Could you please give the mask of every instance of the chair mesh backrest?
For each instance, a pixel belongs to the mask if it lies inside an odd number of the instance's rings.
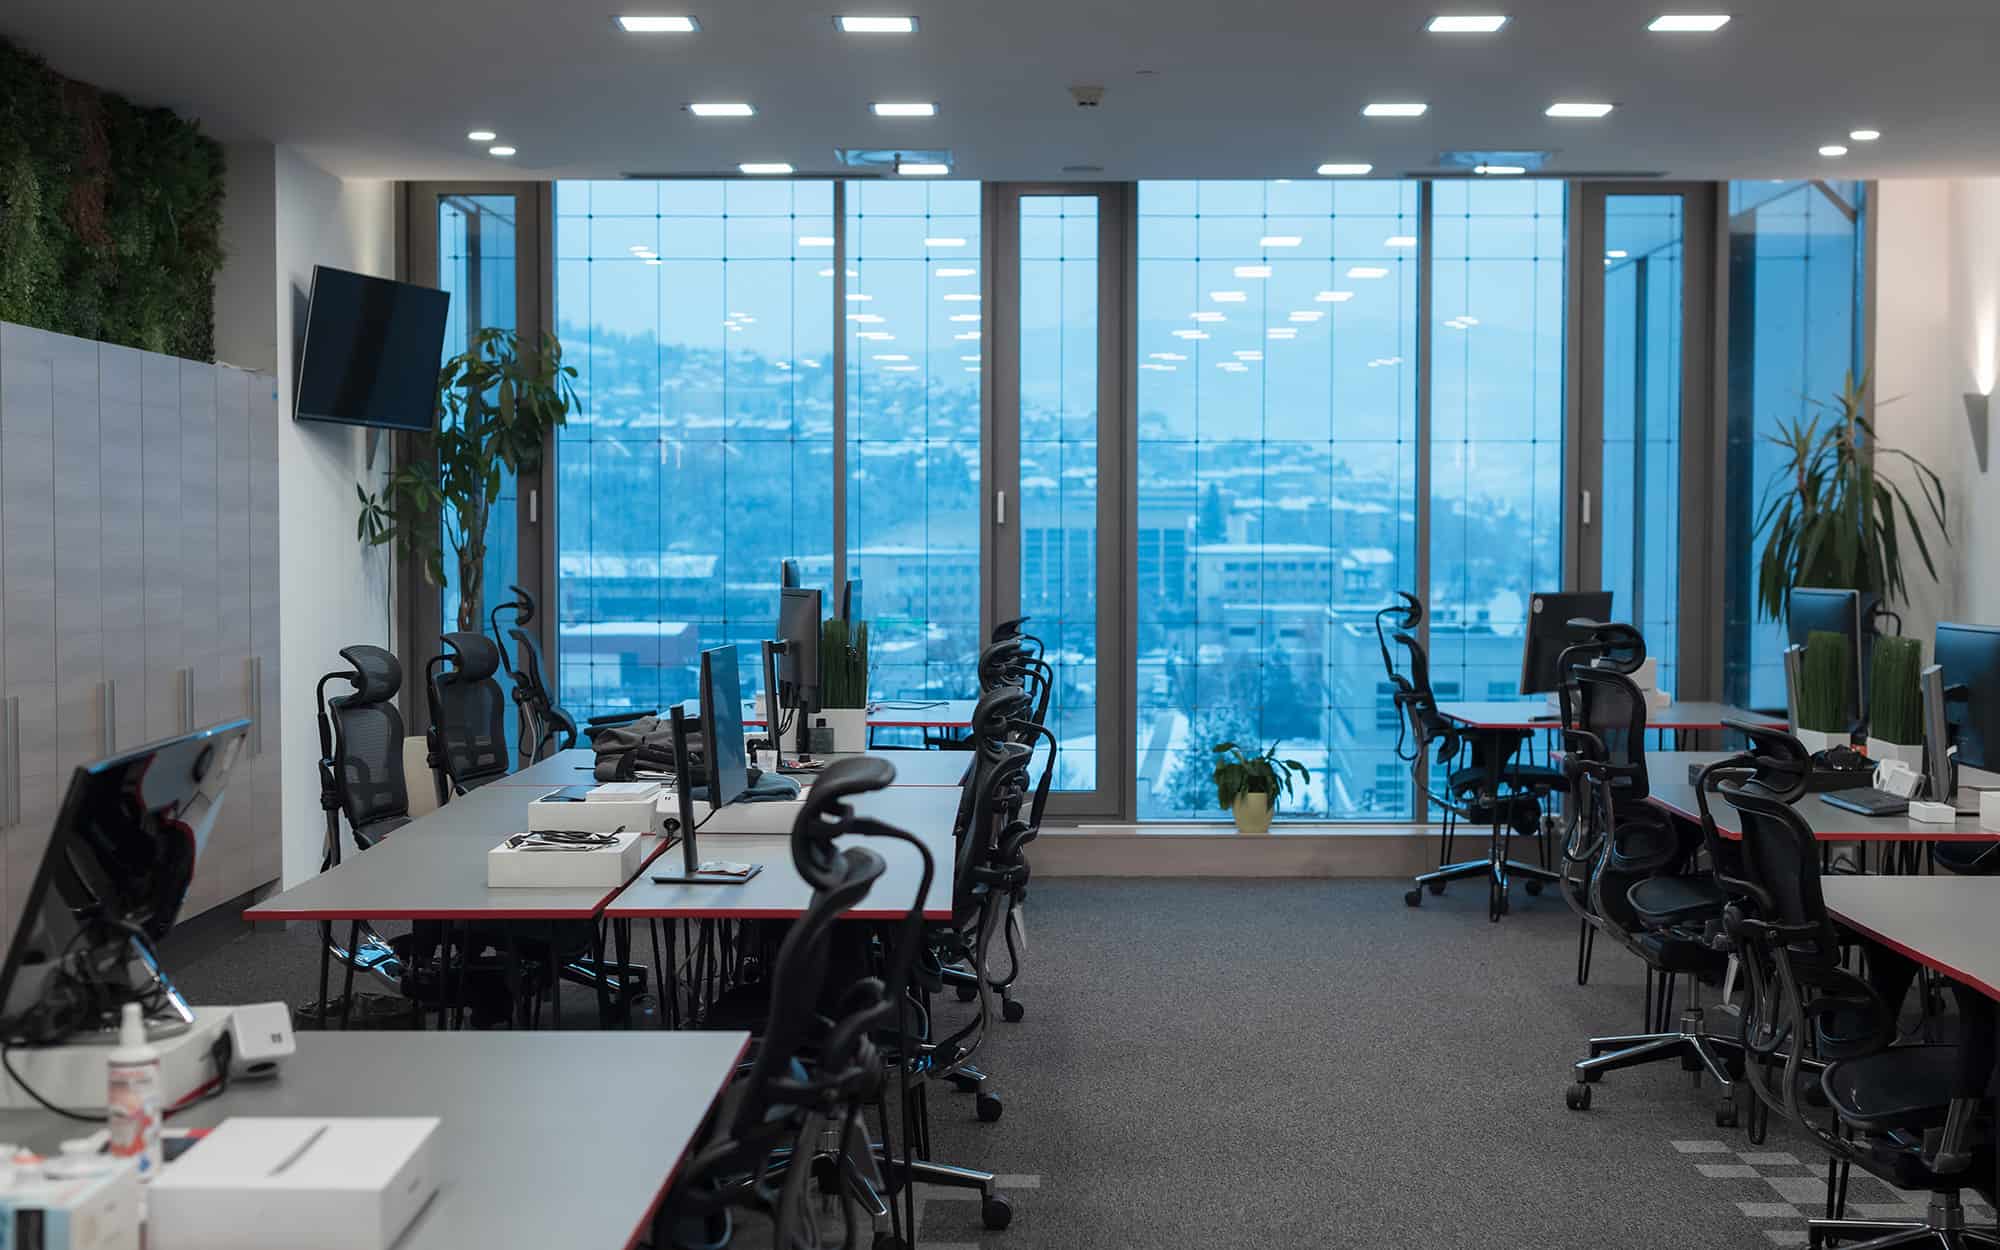
[[[1821,886],[1820,853],[1812,830],[1792,806],[1755,781],[1724,780],[1718,791],[1738,814],[1742,837],[1739,855],[1742,878],[1753,890],[1760,919],[1777,924],[1809,927],[1817,932],[1815,951],[1794,943],[1795,953],[1838,961],[1837,935],[1825,904]]]
[[[538,639],[526,628],[515,626],[509,632],[515,643],[515,661],[513,679],[523,701],[533,708],[539,716],[550,723],[552,731],[573,746],[577,735],[576,723],[555,701],[546,684],[542,654]]]
[[[1456,740],[1450,725],[1439,710],[1429,677],[1427,653],[1420,643],[1409,633],[1398,633],[1392,640],[1406,651],[1409,670],[1406,709],[1420,755],[1432,742],[1442,739]]]
[[[1629,678],[1617,672],[1579,667],[1571,672],[1573,698],[1565,697],[1572,723],[1564,727],[1588,734],[1600,744],[1602,757],[1593,761],[1608,766],[1613,794],[1621,805],[1646,798],[1650,790],[1644,750],[1647,709],[1645,696]],[[1570,738],[1572,745],[1587,741],[1581,738]]]
[[[500,665],[498,647],[481,633],[453,633],[442,636],[452,667],[433,664],[431,683],[431,710],[448,777],[462,789],[469,789],[507,773],[506,699],[494,675]]]
[[[339,805],[351,828],[364,837],[370,827],[408,816],[409,806],[403,763],[404,721],[394,701],[402,682],[401,665],[393,654],[379,647],[358,645],[339,652],[355,667],[347,677],[354,688],[349,694],[328,698],[326,707],[333,726],[335,774]]]

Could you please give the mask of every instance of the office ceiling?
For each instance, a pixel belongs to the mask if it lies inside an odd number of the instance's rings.
[[[1311,176],[1319,162],[1370,162],[1378,176],[1431,169],[1448,149],[1552,149],[1551,173],[1645,173],[1687,178],[2000,174],[2000,6],[1989,0],[1033,0],[177,0],[7,0],[0,30],[69,75],[198,117],[220,138],[282,141],[340,176],[448,179],[733,172],[740,161],[789,161],[801,174],[835,169],[835,147],[950,148],[960,175],[992,179]],[[695,35],[625,35],[612,22],[618,12],[694,14],[703,28]],[[843,36],[831,20],[838,13],[917,15],[913,36]],[[1734,20],[1716,34],[1650,34],[1645,26],[1662,12],[1731,12]],[[1432,13],[1495,13],[1512,18],[1497,35],[1426,34]],[[1552,121],[1542,111],[1556,100],[1609,101],[1618,107],[1604,120]],[[867,111],[872,100],[937,101],[936,119],[883,121]],[[745,120],[696,120],[685,103],[749,100],[759,115]],[[1363,119],[1362,106],[1380,100],[1427,102],[1419,119]],[[1859,126],[1883,132],[1838,160],[1817,153]],[[519,153],[504,161],[464,137],[473,128],[493,129]],[[1069,87],[1102,85],[1102,106],[1078,108]]]

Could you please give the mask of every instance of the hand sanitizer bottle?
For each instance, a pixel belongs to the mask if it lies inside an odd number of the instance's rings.
[[[123,1006],[118,1047],[109,1054],[107,1107],[110,1130],[110,1153],[120,1158],[135,1158],[141,1181],[151,1181],[162,1164],[161,1060],[159,1051],[148,1042],[141,1007],[134,1002]]]

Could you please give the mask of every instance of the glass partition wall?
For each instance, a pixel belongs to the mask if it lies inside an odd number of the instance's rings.
[[[1510,179],[1194,181],[1023,186],[918,179],[558,182],[553,193],[554,322],[585,406],[557,441],[556,649],[563,701],[579,716],[688,698],[700,648],[735,641],[750,664],[775,623],[779,560],[798,558],[809,586],[861,579],[873,643],[871,698],[892,703],[974,695],[976,656],[993,621],[1026,612],[1059,674],[1050,720],[1063,748],[1054,812],[1080,821],[1219,821],[1209,769],[1216,741],[1271,744],[1312,771],[1280,819],[1365,821],[1424,819],[1373,630],[1374,611],[1406,588],[1424,595],[1433,685],[1443,699],[1514,696],[1529,594],[1604,585],[1648,633],[1674,687],[1689,615],[1720,622],[1705,580],[1678,577],[1699,558],[1723,566],[1719,389],[1710,384],[1715,193]],[[1735,198],[1736,221],[1775,229],[1788,204],[1777,193],[1756,204]],[[1710,482],[1713,524],[1683,517],[1684,481]],[[1784,276],[1823,283],[1834,265],[1823,257]],[[1787,260],[1763,247],[1765,294]],[[1719,639],[1684,658],[1719,669]],[[1692,458],[1712,454],[1719,472],[1687,476]],[[1781,335],[1766,293],[1761,334]]]

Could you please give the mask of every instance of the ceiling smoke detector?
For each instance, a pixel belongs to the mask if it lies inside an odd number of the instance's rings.
[[[1076,105],[1082,108],[1095,108],[1101,105],[1105,89],[1100,85],[1076,85],[1068,89]]]

